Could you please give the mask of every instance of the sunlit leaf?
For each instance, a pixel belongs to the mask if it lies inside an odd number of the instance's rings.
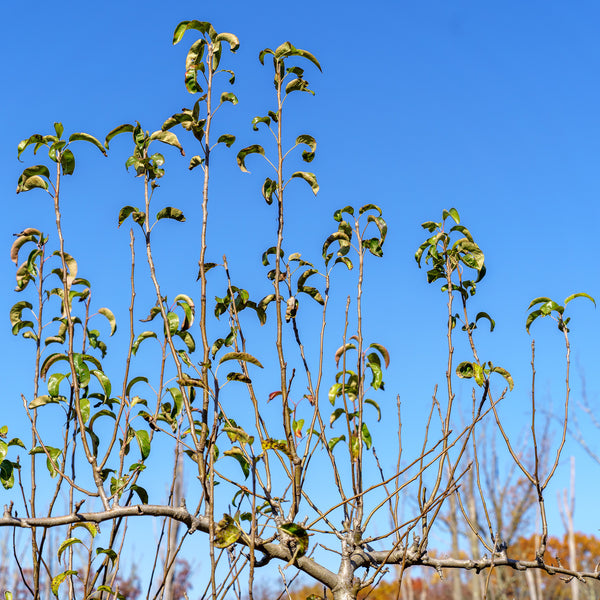
[[[242,469],[245,478],[247,478],[249,474],[250,470],[250,466],[248,461],[241,449],[237,447],[234,447],[224,452],[224,456],[230,456],[236,459]]]
[[[306,181],[310,185],[314,195],[317,195],[319,188],[315,174],[313,173],[301,171],[297,171],[291,175],[291,178],[300,178]]]
[[[236,360],[250,363],[263,369],[263,365],[256,358],[249,354],[244,352],[231,352],[224,355],[220,360],[218,364],[222,364],[224,362],[232,360]]]
[[[133,124],[123,124],[118,126],[109,132],[106,137],[104,145],[107,150],[109,147],[109,142],[117,135],[128,132],[133,132],[135,128]]]
[[[111,337],[117,330],[117,325],[115,317],[112,311],[105,307],[101,307],[103,308],[98,309],[98,313],[106,317],[109,322],[110,326],[110,333]]]
[[[473,364],[467,361],[463,361],[457,365],[456,370],[458,377],[463,378],[472,378],[474,375],[474,371]]]
[[[512,377],[510,373],[505,369],[501,367],[492,367],[490,371],[498,373],[504,377],[508,384],[510,392],[511,391],[512,391],[514,387],[514,382]]]
[[[593,297],[586,293],[580,292],[581,293],[576,293],[571,295],[566,298],[564,302],[565,306],[571,301],[576,298],[581,297],[583,297],[589,299],[596,307],[596,303]]]
[[[77,571],[73,570],[68,570],[59,574],[52,578],[51,583],[51,590],[54,595],[58,598],[58,591],[60,586],[66,578],[73,575],[77,575]]]
[[[176,135],[170,131],[166,131],[160,130],[150,134],[149,141],[157,140],[164,143],[175,147],[179,149],[182,156],[186,155]]]
[[[106,148],[94,137],[86,133],[73,133],[69,138],[69,142],[76,141],[85,141],[90,143],[95,146],[106,156],[107,154]]]
[[[230,515],[224,514],[223,518],[218,522],[215,529],[214,546],[218,548],[226,548],[234,544],[240,537],[242,532],[238,526]]]
[[[145,331],[138,335],[132,346],[132,353],[135,355],[142,341],[149,338],[157,338],[156,333],[151,331]]]
[[[81,540],[77,538],[71,537],[61,543],[58,549],[57,554],[58,561],[60,562],[63,553],[67,549],[74,544],[82,544]]]
[[[221,94],[220,101],[221,103],[226,102],[230,102],[234,105],[238,104],[238,100],[234,93],[228,92],[224,92]]]
[[[183,212],[179,209],[172,207],[166,207],[157,212],[156,218],[157,220],[164,219],[172,219],[180,222],[184,222],[186,220]]]
[[[135,437],[139,446],[142,460],[145,460],[149,456],[150,450],[150,440],[149,433],[144,430],[138,430],[134,431]]]
[[[263,147],[259,145],[251,145],[239,151],[236,158],[239,168],[244,172],[249,173],[245,165],[245,160],[248,155],[256,153],[264,156],[265,155]]]

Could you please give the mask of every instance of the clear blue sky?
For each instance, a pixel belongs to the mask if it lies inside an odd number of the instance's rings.
[[[220,126],[238,136],[237,148],[261,141],[249,126],[251,118],[271,108],[270,73],[257,62],[258,51],[288,41],[315,54],[323,65],[323,75],[307,68],[307,77],[317,95],[296,101],[290,134],[311,133],[319,142],[314,166],[321,188],[317,201],[302,189],[288,215],[297,225],[291,241],[317,260],[322,240],[334,227],[330,216],[337,207],[374,202],[382,207],[390,230],[383,261],[372,262],[367,317],[370,338],[385,344],[393,357],[383,402],[392,410],[395,394],[400,393],[406,412],[427,403],[435,383],[444,384],[444,298],[417,268],[412,255],[425,236],[419,223],[439,219],[442,209],[455,206],[485,252],[489,272],[475,299],[475,310],[487,310],[497,321],[495,333],[480,333],[485,357],[511,371],[517,383],[504,408],[517,432],[527,426],[530,339],[523,328],[530,299],[542,295],[560,299],[580,290],[600,298],[596,240],[599,220],[600,102],[600,6],[594,1],[559,2],[397,1],[212,2],[51,2],[34,1],[5,7],[0,25],[0,43],[4,60],[1,100],[2,125],[0,186],[5,203],[0,235],[6,256],[0,263],[3,287],[0,310],[4,315],[19,298],[13,293],[14,269],[7,256],[12,234],[28,226],[53,227],[48,199],[40,192],[13,195],[20,169],[35,162],[28,151],[23,166],[16,161],[16,144],[31,133],[49,133],[55,120],[63,121],[67,132],[86,131],[101,139],[117,124],[139,120],[146,129],[158,129],[165,118],[191,102],[183,86],[183,62],[189,42],[171,47],[173,27],[183,19],[210,20],[218,31],[230,31],[240,36],[241,50],[227,62],[238,74],[235,90],[240,105],[223,110]],[[96,288],[127,286],[127,233],[116,229],[116,213],[139,188],[124,174],[125,144],[115,141],[111,158],[105,160],[94,149],[82,149],[65,207],[67,228],[84,276],[92,278]],[[274,215],[260,198],[260,178],[241,174],[225,150],[214,188],[219,197],[212,240],[227,239],[230,264],[241,275],[257,269],[261,251],[273,240]],[[581,394],[579,372],[585,374],[590,399],[598,401],[598,314],[585,302],[573,304],[574,400]],[[539,322],[532,328],[540,346],[539,398],[558,407],[563,386],[561,337],[550,322]],[[3,420],[18,419],[25,343],[12,336],[6,316],[2,333]],[[184,196],[194,189],[183,161],[167,150],[168,170],[160,202],[185,207]],[[573,445],[567,452],[578,454],[578,528],[596,532],[585,513],[597,504],[589,482],[597,480],[594,468]],[[176,241],[179,250],[191,252],[186,274],[192,273],[198,257],[193,233]],[[566,485],[566,470],[560,472],[557,489]],[[111,303],[111,293],[98,292],[106,305]]]

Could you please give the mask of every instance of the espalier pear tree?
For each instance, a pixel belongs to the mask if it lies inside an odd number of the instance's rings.
[[[172,43],[193,37],[185,63],[185,84],[192,105],[167,118],[160,129],[150,132],[138,122],[119,124],[101,140],[86,133],[66,134],[58,121],[50,133],[35,133],[18,144],[17,158],[40,161],[23,169],[16,191],[49,198],[41,208],[56,221],[52,231],[38,229],[35,222],[16,235],[10,254],[16,266],[17,301],[9,312],[13,335],[22,337],[30,350],[32,378],[19,399],[31,429],[27,434],[0,429],[0,476],[6,504],[0,526],[27,536],[27,556],[13,556],[22,586],[34,598],[125,598],[123,553],[136,520],[153,518],[159,524],[154,564],[140,574],[146,597],[168,597],[178,558],[192,554],[208,574],[198,596],[216,599],[240,595],[252,599],[257,573],[273,573],[285,587],[298,571],[323,586],[323,597],[351,600],[390,573],[399,581],[413,567],[490,572],[495,569],[541,570],[567,578],[600,579],[599,572],[578,572],[575,565],[555,564],[546,553],[548,534],[544,493],[559,464],[567,430],[570,355],[568,303],[587,294],[574,294],[560,304],[546,297],[533,300],[526,327],[543,316],[556,320],[566,347],[567,387],[555,460],[544,470],[540,461],[528,467],[503,424],[498,409],[514,385],[510,373],[478,350],[476,335],[484,324],[494,330],[494,320],[487,312],[472,313],[471,300],[486,273],[484,253],[454,207],[423,226],[425,240],[417,250],[416,262],[427,269],[426,281],[442,290],[448,311],[441,325],[448,343],[444,390],[435,388],[418,448],[403,448],[399,400],[384,396],[384,375],[393,360],[383,340],[370,338],[363,312],[365,271],[383,256],[388,226],[379,205],[345,206],[334,212],[331,231],[319,249],[291,248],[286,236],[286,196],[289,186],[305,186],[308,197],[320,189],[312,165],[318,143],[308,132],[290,139],[285,129],[289,97],[313,95],[308,79],[320,75],[321,66],[315,55],[288,42],[259,52],[259,61],[273,76],[272,100],[263,113],[250,121],[258,142],[240,149],[218,110],[226,104],[236,105],[234,56],[240,42],[233,33],[218,33],[210,23],[192,20],[176,26]],[[113,307],[97,305],[91,275],[81,272],[62,216],[80,145],[97,147],[98,158],[127,149],[126,168],[139,180],[139,190],[115,216],[115,226],[129,229],[131,282],[117,287],[124,295]],[[487,535],[477,531],[481,552],[471,556],[430,555],[431,540],[449,499],[461,501],[461,483],[468,472],[478,479],[477,431],[485,419],[499,430],[510,455],[536,494],[540,528],[536,556],[516,556],[486,507],[489,502],[481,485],[478,501],[487,524]],[[262,197],[277,217],[255,277],[266,293],[253,298],[228,268],[226,236],[215,249],[209,245],[209,210],[229,211],[225,199],[214,202],[210,184],[215,162],[235,160],[242,172],[262,161],[270,173],[262,182]],[[153,244],[164,234],[165,219],[187,228],[185,212],[193,202],[201,206],[197,280],[164,283]],[[157,210],[167,158],[177,160],[177,152],[187,160],[198,194]],[[375,452],[376,421],[398,419],[398,438],[385,440],[388,471]],[[171,460],[172,484],[167,495],[153,483],[153,448],[160,444],[161,460]],[[460,414],[454,391],[458,377],[473,382],[471,407]],[[470,354],[455,361],[455,337],[464,337]],[[150,377],[137,359],[141,346],[154,365]],[[529,449],[537,454],[534,395]],[[138,297],[135,285],[145,277],[150,296]],[[339,331],[326,326],[331,310],[338,312]],[[352,282],[350,290],[339,289],[339,280]],[[236,402],[222,401],[231,392]],[[181,492],[185,472],[186,495]]]

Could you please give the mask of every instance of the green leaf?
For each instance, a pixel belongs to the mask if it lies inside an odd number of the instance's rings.
[[[596,307],[596,303],[594,299],[594,298],[586,293],[576,293],[571,295],[566,298],[564,302],[565,306],[571,301],[574,299],[579,297],[583,297],[589,299]]]
[[[111,310],[105,307],[101,307],[103,308],[98,309],[98,313],[106,317],[109,322],[110,326],[110,337],[115,333],[117,329],[117,325],[115,317]]]
[[[49,446],[46,446],[45,449],[48,452],[49,458],[43,448],[39,446],[32,449],[29,453],[31,455],[39,454],[43,454],[47,456],[46,464],[51,477],[54,478],[58,472],[54,465],[54,464],[58,465],[58,459],[62,453],[60,449]]]
[[[356,349],[356,347],[353,343],[349,342],[344,345],[338,348],[335,354],[335,363],[337,368],[338,366],[341,358],[347,351],[352,349]]]
[[[2,485],[6,490],[11,489],[14,485],[14,469],[16,465],[12,462],[8,460],[3,460],[0,464],[0,481]]]
[[[336,399],[338,395],[340,395],[342,389],[342,385],[341,383],[337,383],[332,385],[328,393],[328,397],[331,404],[334,405]]]
[[[263,450],[268,450],[272,449],[281,452],[290,458],[291,456],[287,442],[284,440],[278,440],[269,438],[261,441],[261,446]]]
[[[229,372],[226,377],[228,381],[235,381],[245,383],[251,383],[251,379],[246,375],[242,373],[233,372]]]
[[[75,167],[75,158],[73,152],[68,148],[63,151],[60,158],[60,162],[63,175],[69,175],[73,174]]]
[[[63,253],[64,260],[67,268],[68,273],[66,279],[68,285],[72,285],[74,280],[77,278],[78,268],[76,260],[68,253]],[[55,251],[52,256],[61,256],[60,251]],[[63,279],[62,270],[59,270],[57,274]]]
[[[495,321],[490,317],[488,313],[481,311],[476,316],[476,321],[477,323],[480,318],[486,318],[490,323],[490,332],[494,330],[495,326]]]
[[[195,342],[193,337],[189,331],[176,331],[176,335],[182,339],[186,345],[187,348],[190,353],[194,352],[196,347]]]
[[[172,219],[180,222],[184,222],[186,220],[183,212],[179,209],[172,207],[166,207],[157,212],[156,219],[158,220],[167,218],[168,219]]]
[[[237,138],[233,135],[229,134],[223,134],[218,138],[217,143],[224,143],[227,147],[231,147]]]
[[[349,245],[350,239],[346,233],[338,230],[329,236],[328,237],[323,244],[322,253],[323,258],[325,259],[327,264],[331,257],[331,256],[328,257],[327,253],[330,245],[336,241],[338,241],[340,245],[340,249],[339,253],[343,252],[343,254],[347,253],[346,247],[349,249],[350,243]]]
[[[224,514],[223,518],[218,522],[215,529],[214,546],[217,548],[226,548],[237,542],[241,535],[241,530],[230,515]]]
[[[73,362],[75,369],[75,373],[77,377],[78,384],[82,387],[86,387],[89,385],[90,377],[90,370],[85,361],[85,357],[78,353],[73,353]]]
[[[137,383],[142,382],[148,383],[148,378],[143,376],[138,376],[129,381],[127,385],[126,390],[126,396],[129,396],[131,392],[131,388]]]
[[[230,46],[231,52],[235,52],[239,47],[239,39],[234,34],[228,33],[219,33],[214,39],[215,42],[226,41]]]
[[[135,355],[142,341],[149,338],[157,338],[156,333],[151,331],[146,331],[139,334],[132,346],[132,353]]]
[[[130,214],[135,213],[139,213],[139,209],[136,207],[130,206],[126,206],[122,208],[121,207],[118,218],[118,224],[119,228],[120,226],[127,218]]]
[[[68,361],[68,357],[64,354],[59,353],[55,353],[48,356],[44,361],[40,370],[40,376],[45,380],[48,371],[51,366],[55,363],[60,360],[64,360]]]
[[[367,449],[368,450],[371,448],[372,444],[372,440],[371,435],[366,424],[363,421],[362,426],[362,438],[364,442]]]
[[[230,102],[234,105],[238,104],[238,100],[234,93],[228,92],[224,92],[221,94],[220,101],[221,103],[226,102]]]
[[[18,153],[17,158],[20,159],[20,156],[27,147],[32,144],[36,144],[36,149],[35,147],[34,153],[40,145],[46,144],[44,136],[38,134],[34,134],[28,138],[21,141],[18,145],[17,149]]]
[[[240,169],[244,172],[249,173],[245,165],[245,160],[248,155],[256,153],[263,156],[265,155],[263,147],[255,144],[242,149],[238,153],[236,159],[238,165]]]
[[[303,160],[308,163],[312,161],[314,158],[317,144],[315,140],[312,136],[305,134],[296,137],[296,144],[305,144],[310,147],[310,151],[303,151],[302,156]]]
[[[259,123],[263,123],[268,127],[270,127],[271,120],[270,117],[266,116],[260,117],[261,116],[257,116],[253,118],[251,122],[253,131],[258,131],[258,125]]]
[[[107,556],[113,565],[116,561],[118,557],[117,553],[112,549],[106,549],[99,547],[96,550],[96,554],[97,556],[101,554],[103,554]],[[112,594],[112,589],[111,592]]]
[[[175,335],[179,328],[179,318],[177,314],[173,312],[167,312],[167,320],[170,334]]]
[[[273,246],[269,248],[262,254],[262,263],[264,266],[268,266],[270,264],[269,260],[269,256],[271,255],[275,255],[277,250],[275,246]],[[282,258],[284,257],[284,253],[283,249],[280,249],[280,257]]]
[[[551,314],[551,312],[555,311],[561,314],[564,312],[564,308],[554,301],[550,300],[550,301],[541,305],[539,309],[544,316]]]
[[[443,216],[442,214],[443,220],[450,216],[458,225],[460,222],[460,218],[458,213],[456,209],[455,208],[451,208],[451,209],[443,211]]]
[[[216,32],[210,23],[196,20],[192,20],[188,21],[182,21],[176,26],[173,37],[173,45],[177,44],[182,38],[185,32],[191,29],[197,30],[198,31],[205,35],[209,35],[211,38],[216,37]]]
[[[148,494],[145,488],[142,487],[135,484],[134,484],[130,486],[131,491],[135,492],[138,496],[142,504],[148,504]]]
[[[345,441],[346,439],[345,435],[340,435],[342,436],[331,438],[328,442],[328,446],[330,450],[334,450],[332,449],[341,441]]]
[[[25,177],[23,173],[19,179],[19,180],[16,192],[17,194],[23,192],[30,191],[31,189],[40,188],[46,190],[48,189],[48,182],[38,175],[34,175]]]
[[[77,538],[71,537],[61,543],[57,552],[57,557],[59,562],[61,561],[62,553],[63,555],[64,551],[74,544],[82,544],[81,540]]]
[[[170,131],[159,130],[151,134],[149,138],[149,141],[157,140],[161,142],[175,147],[179,149],[182,156],[185,156],[185,153],[176,135]]]
[[[109,147],[109,142],[117,135],[128,132],[134,132],[135,127],[131,124],[123,124],[118,126],[109,132],[106,137],[104,145],[107,150]]]
[[[107,152],[105,147],[94,137],[86,133],[73,133],[69,138],[69,142],[76,141],[85,141],[90,143],[97,147],[105,156],[107,156]]]
[[[138,430],[134,432],[135,436],[140,449],[141,457],[144,461],[149,455],[151,447],[150,446],[150,440],[149,433],[144,430]]]
[[[300,178],[306,181],[310,185],[313,192],[315,196],[318,194],[319,188],[315,174],[313,173],[301,171],[297,171],[291,175],[291,178]]]
[[[259,56],[259,61],[260,61],[263,66],[264,64],[264,58],[266,54],[274,55],[274,51],[269,48],[267,48],[260,51]]]
[[[13,328],[12,332],[16,335],[19,329],[15,330],[19,323],[23,323],[22,318],[22,311],[25,309],[32,309],[32,304],[26,301],[20,301],[13,305],[10,310],[10,321]],[[26,321],[25,323],[31,324],[27,326],[33,327],[33,323]]]
[[[193,378],[184,373],[181,379],[178,379],[177,382],[179,385],[184,386],[196,387],[205,388],[205,384],[201,379]]]
[[[38,243],[38,237],[43,237],[40,231],[36,229],[32,228],[27,228],[19,234],[14,242],[11,247],[10,253],[10,257],[12,261],[15,265],[18,265],[18,259],[20,250],[25,243],[32,242]]]
[[[297,292],[305,293],[311,297],[320,304],[324,306],[324,300],[321,294],[315,287],[308,286],[304,286]]]
[[[65,400],[65,398],[60,396],[56,397],[52,397],[48,395],[43,395],[41,396],[37,396],[34,400],[29,403],[28,408],[31,410],[50,403],[58,403],[60,399]]]
[[[367,239],[362,241],[362,246],[370,251],[374,256],[381,257],[383,256],[383,251],[380,244],[380,240],[376,238]]]
[[[224,355],[220,360],[218,364],[220,365],[224,362],[232,360],[236,360],[250,363],[263,369],[263,366],[258,359],[247,353],[243,352],[231,352]]]
[[[322,69],[319,62],[314,55],[307,51],[302,49],[292,47],[293,49],[291,54],[295,56],[300,56],[310,61],[322,72]]]
[[[370,368],[372,372],[372,380],[370,384],[371,387],[376,390],[382,388],[383,390],[383,375],[379,355],[375,353],[369,353],[367,357],[367,368]]]
[[[59,396],[59,390],[60,384],[67,376],[62,373],[53,373],[48,380],[48,392],[51,397],[56,398]]]
[[[98,533],[99,533],[99,529],[97,525],[93,523],[89,522],[77,522],[79,523],[75,523],[72,527],[74,529],[78,527],[82,527],[86,529],[90,534],[92,538],[95,538]]]
[[[309,537],[307,532],[302,526],[295,523],[287,523],[280,526],[280,529],[293,537],[296,543],[296,547],[294,553],[294,558],[303,556],[307,551],[309,543]]]
[[[371,399],[365,399],[365,403],[373,406],[377,411],[378,416],[377,421],[379,422],[381,419],[381,411],[379,406],[376,402]]]
[[[234,447],[224,452],[224,456],[230,456],[237,460],[241,467],[245,478],[249,476],[250,468],[249,463],[242,450],[238,447]]]
[[[371,343],[368,348],[373,348],[379,352],[382,356],[384,359],[386,369],[389,367],[390,359],[389,353],[385,347],[381,344],[377,343]]]
[[[102,388],[104,393],[107,397],[111,397],[111,383],[108,377],[104,373],[103,371],[99,370],[91,370],[90,373],[94,375],[99,382]]]
[[[229,438],[232,442],[240,442],[242,445],[247,444],[252,444],[254,440],[254,437],[249,435],[240,427],[230,425],[226,425],[223,429],[227,434]]]
[[[277,182],[267,177],[263,185],[262,190],[262,194],[268,205],[272,204],[273,198],[273,194],[277,192],[278,187]]]
[[[314,96],[314,92],[308,88],[308,82],[304,79],[300,78],[296,78],[288,82],[285,88],[285,93],[288,94],[295,91],[299,91],[311,93]]]
[[[58,598],[58,591],[60,586],[66,578],[72,575],[77,575],[77,571],[73,570],[68,570],[59,574],[52,578],[51,583],[51,590],[54,595]]]
[[[456,368],[456,372],[459,378],[472,378],[474,375],[474,367],[473,363],[466,361],[462,361]]]
[[[494,372],[498,373],[504,377],[507,382],[509,386],[509,390],[512,391],[514,387],[514,382],[512,377],[510,373],[505,369],[501,367],[492,367],[490,372]]]
[[[194,168],[203,164],[205,159],[197,155],[195,156],[194,156],[190,159],[189,170],[193,170]]]
[[[346,414],[346,410],[343,408],[337,408],[331,413],[329,421],[330,423],[330,427],[333,427],[334,422],[343,414]]]

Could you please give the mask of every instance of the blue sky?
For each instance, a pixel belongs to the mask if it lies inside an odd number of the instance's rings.
[[[399,393],[408,416],[428,402],[435,383],[444,384],[444,298],[416,267],[413,253],[426,236],[419,223],[439,219],[443,208],[456,207],[486,254],[488,274],[474,300],[474,311],[485,310],[497,320],[495,333],[480,333],[484,357],[511,370],[516,384],[503,409],[516,433],[528,427],[530,338],[523,329],[530,299],[544,295],[559,300],[579,290],[600,298],[597,253],[600,139],[600,47],[597,42],[600,8],[594,1],[560,2],[390,1],[357,2],[247,3],[156,2],[48,3],[37,0],[3,10],[0,41],[5,61],[1,97],[3,121],[0,182],[5,206],[0,232],[6,252],[0,266],[4,288],[0,308],[4,315],[19,298],[13,293],[14,269],[7,256],[12,234],[28,226],[52,228],[50,205],[41,192],[13,195],[20,169],[36,161],[26,153],[24,166],[16,161],[16,143],[33,133],[49,133],[55,120],[63,121],[67,132],[86,131],[101,139],[117,124],[139,120],[145,129],[158,129],[166,117],[192,103],[183,86],[183,63],[191,37],[175,48],[170,45],[174,26],[183,19],[210,20],[217,30],[235,32],[242,44],[236,56],[225,60],[237,73],[238,106],[223,108],[219,127],[238,136],[235,149],[265,140],[251,130],[250,119],[272,108],[270,73],[257,62],[258,51],[288,41],[317,55],[324,73],[308,68],[306,76],[316,93],[290,102],[290,137],[309,132],[319,142],[313,166],[322,188],[316,201],[299,185],[288,211],[290,245],[316,260],[323,240],[334,228],[331,215],[337,207],[374,202],[382,207],[390,230],[383,261],[371,261],[366,316],[369,336],[389,347],[393,362],[386,377],[385,401],[391,411]],[[114,141],[109,160],[93,149],[82,148],[65,203],[65,223],[83,275],[93,279],[100,303],[110,304],[127,283],[127,231],[116,230],[116,216],[121,205],[139,202],[139,186],[122,168],[128,152],[124,142]],[[230,265],[249,288],[261,274],[260,254],[274,240],[274,214],[260,198],[261,168],[249,162],[253,177],[238,172],[232,151],[224,150],[214,181],[213,243],[225,243]],[[589,399],[597,402],[598,316],[589,303],[572,304],[573,398],[582,396],[580,373],[585,374]],[[559,407],[563,386],[561,337],[550,322],[538,322],[532,329],[539,348],[538,389],[543,402]],[[26,353],[24,342],[12,336],[5,318],[2,367],[4,419],[17,422]],[[167,172],[158,202],[185,207],[186,197],[199,191],[176,152],[167,150]],[[189,282],[198,259],[193,228],[180,235],[173,223],[173,238],[158,250],[171,273],[172,250],[186,254],[176,265]],[[595,495],[583,470],[594,469],[574,444],[566,452],[578,455],[578,527],[589,532],[598,529],[585,517]],[[558,472],[556,490],[567,483],[567,468]],[[188,221],[199,214],[192,206]]]

